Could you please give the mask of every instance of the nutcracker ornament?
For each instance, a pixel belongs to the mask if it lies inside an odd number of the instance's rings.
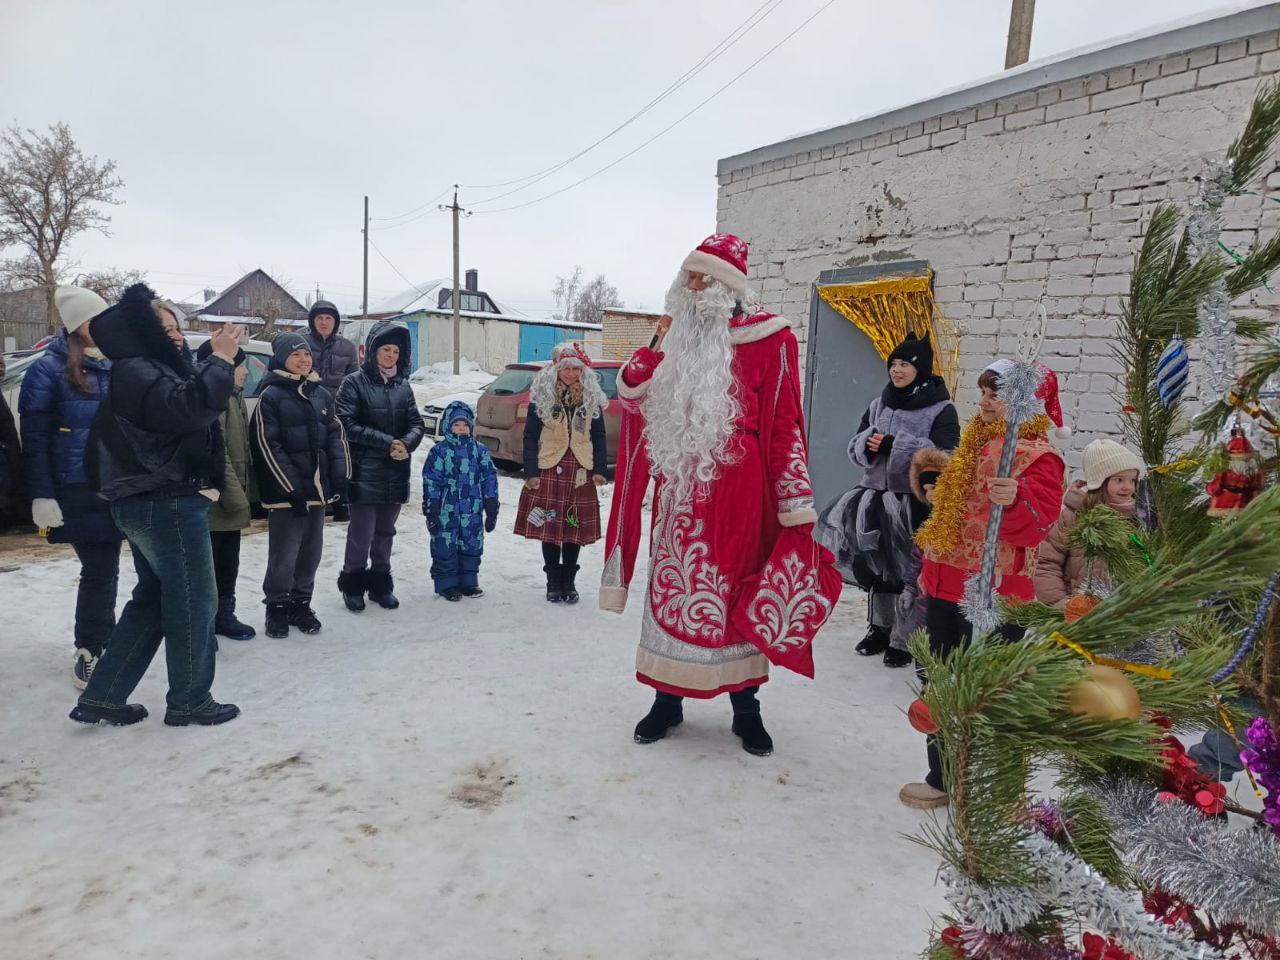
[[[1236,426],[1226,447],[1228,465],[1226,469],[1217,473],[1207,486],[1210,502],[1208,513],[1211,517],[1227,518],[1234,517],[1241,511],[1263,490],[1264,476],[1260,466],[1258,455],[1240,427]]]

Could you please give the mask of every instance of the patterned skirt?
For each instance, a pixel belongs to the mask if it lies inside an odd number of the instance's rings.
[[[519,536],[550,543],[588,545],[601,539],[602,531],[597,490],[589,471],[584,471],[586,479],[580,486],[575,483],[581,467],[571,450],[567,452],[556,467],[541,470],[538,490],[522,489],[514,532]]]

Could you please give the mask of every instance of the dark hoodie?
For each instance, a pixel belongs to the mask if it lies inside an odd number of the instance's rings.
[[[289,354],[307,346],[305,338],[297,334],[283,334],[274,341],[274,354],[259,391],[259,400],[250,423],[250,440],[254,467],[263,505],[270,508],[321,506],[340,495],[347,485],[349,456],[345,432],[335,416],[332,396],[321,384],[314,370],[304,378],[284,370]]]
[[[119,302],[89,322],[93,342],[112,362],[108,400],[102,403],[95,418],[86,465],[91,482],[96,478],[102,498],[111,501],[137,496],[160,498],[190,495],[209,488],[221,490],[225,479],[224,449],[217,419],[227,406],[234,387],[233,365],[215,356],[195,367],[188,351],[172,344],[152,306],[155,295],[145,284],[130,285]]]
[[[367,338],[365,360],[358,372],[344,380],[337,395],[336,407],[351,446],[352,463],[348,497],[351,503],[407,503],[410,493],[410,460],[393,460],[390,455],[391,443],[399,438],[411,453],[419,446],[424,435],[424,426],[408,378],[411,366],[410,335],[407,327],[383,321],[374,325]],[[376,363],[377,348],[394,343],[400,350],[397,372],[389,381],[384,379]]]
[[[310,332],[307,337],[313,358],[313,371],[319,376],[322,386],[335,396],[343,378],[359,369],[357,346],[339,333],[339,312],[336,306],[329,301],[319,300],[310,309],[308,317]],[[334,331],[327,337],[322,337],[316,330],[315,317],[322,313],[329,314],[335,318]]]

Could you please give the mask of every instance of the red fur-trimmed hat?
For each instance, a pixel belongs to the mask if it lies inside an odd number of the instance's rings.
[[[739,295],[745,294],[747,287],[747,270],[748,244],[737,236],[726,233],[717,233],[707,238],[691,253],[686,257],[681,267],[683,271],[708,275],[721,282]]]
[[[1056,373],[1038,360],[1033,363],[1043,376],[1035,395],[1043,402],[1046,414],[1057,429],[1053,432],[1063,440],[1071,435],[1071,429],[1064,425],[1064,418],[1059,396],[1059,385]],[[999,359],[984,369],[992,372],[1002,377],[1013,365],[1013,361],[1008,359]]]
[[[563,362],[577,362],[590,369],[593,365],[592,360],[586,352],[580,340],[565,340],[553,348],[551,360],[552,364],[557,366]]]

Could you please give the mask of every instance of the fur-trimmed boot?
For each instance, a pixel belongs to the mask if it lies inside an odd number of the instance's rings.
[[[396,609],[400,604],[393,591],[394,583],[391,571],[379,571],[369,570],[366,575],[369,599],[385,609]]]
[[[341,571],[338,578],[338,587],[343,597],[344,603],[348,610],[352,612],[362,612],[365,608],[365,592],[367,588],[367,570]]]
[[[575,584],[576,574],[580,569],[579,565],[561,564],[560,569],[560,585],[563,602],[567,604],[576,604],[581,600]]]

